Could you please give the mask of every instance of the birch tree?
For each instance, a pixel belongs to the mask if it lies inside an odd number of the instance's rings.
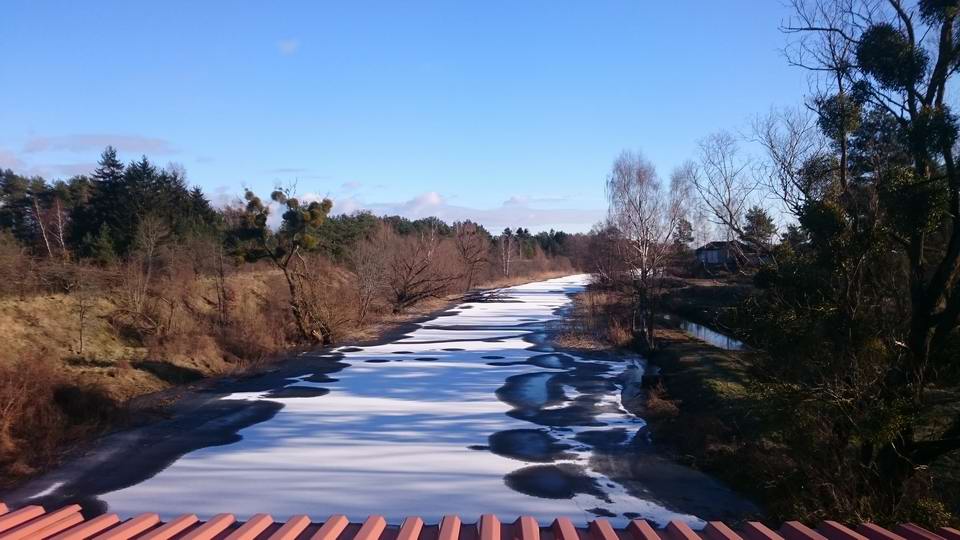
[[[679,221],[683,216],[685,191],[680,184],[669,190],[661,182],[653,165],[638,153],[624,151],[615,161],[606,183],[606,189],[609,207],[609,221],[622,237],[623,255],[630,268],[629,278],[637,298],[637,309],[634,326],[640,321],[640,330],[649,347],[655,346],[654,326],[659,290],[662,286],[664,270],[671,251],[673,239]]]
[[[504,277],[510,278],[511,265],[516,243],[514,233],[510,228],[506,228],[500,236],[498,240],[498,249],[500,257],[501,269]]]

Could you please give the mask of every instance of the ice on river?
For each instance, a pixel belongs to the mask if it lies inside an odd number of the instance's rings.
[[[491,512],[505,520],[528,514],[546,523],[564,514],[580,524],[601,514],[620,522],[637,515],[662,524],[674,518],[701,525],[696,517],[673,512],[655,503],[630,495],[621,485],[590,469],[591,444],[603,430],[624,430],[632,437],[644,422],[621,409],[618,376],[626,364],[553,353],[542,344],[545,326],[571,301],[567,294],[582,288],[588,276],[573,276],[508,288],[506,301],[468,303],[424,324],[397,342],[360,349],[342,349],[341,369],[291,378],[283,391],[232,394],[225,399],[272,400],[284,405],[273,418],[240,430],[241,441],[189,452],[153,477],[130,487],[101,495],[111,510],[125,516],[161,508],[165,514],[232,512],[242,516],[264,511],[280,518],[303,513],[319,518],[341,512],[356,521],[377,512],[394,522],[410,514],[433,520],[452,512],[468,519]]]

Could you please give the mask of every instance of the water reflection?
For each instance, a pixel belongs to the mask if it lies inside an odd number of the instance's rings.
[[[742,350],[746,347],[744,343],[727,335],[700,324],[674,316],[666,315],[665,319],[676,321],[681,329],[685,332],[716,347],[727,350]]]

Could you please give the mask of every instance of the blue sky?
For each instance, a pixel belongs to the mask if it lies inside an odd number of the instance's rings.
[[[778,0],[572,1],[305,2],[125,1],[67,2],[18,0],[3,2],[0,47],[0,166],[58,178],[89,170],[105,144],[114,143],[127,161],[145,153],[157,163],[182,163],[190,179],[218,202],[240,194],[244,185],[263,191],[295,182],[300,193],[332,197],[339,211],[361,208],[416,217],[433,213],[450,220],[473,216],[496,230],[508,225],[584,231],[604,214],[603,180],[613,159],[624,148],[643,150],[664,176],[694,153],[698,139],[718,129],[745,129],[752,117],[773,107],[800,103],[808,75],[785,64],[778,25],[787,14]]]

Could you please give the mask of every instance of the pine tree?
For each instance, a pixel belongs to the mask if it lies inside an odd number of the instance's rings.
[[[30,179],[19,175],[9,169],[0,171],[0,229],[9,230],[20,242],[32,243],[34,238],[34,231],[31,225],[30,197],[31,183]]]
[[[112,146],[107,146],[101,155],[97,169],[95,169],[93,176],[98,182],[107,183],[117,183],[122,180],[124,172],[124,164],[118,159],[116,149]]]
[[[769,247],[771,240],[778,230],[771,216],[762,207],[755,206],[746,211],[743,229],[743,240],[748,243],[757,247]]]
[[[113,213],[121,202],[120,192],[123,184],[125,167],[118,159],[116,149],[111,146],[107,146],[101,155],[98,165],[93,174],[93,182],[89,189],[87,204],[78,206],[74,210],[71,215],[71,244],[80,247],[79,253],[84,256],[92,256],[92,245],[102,232],[102,225],[114,223]]]
[[[84,243],[87,247],[87,254],[98,263],[102,265],[107,265],[115,261],[117,256],[111,236],[109,227],[106,223],[102,224],[98,233],[95,237],[88,234],[84,239]]]
[[[684,218],[680,218],[677,223],[676,230],[674,234],[674,242],[676,246],[685,248],[694,241],[693,232],[693,226],[690,221]]]

